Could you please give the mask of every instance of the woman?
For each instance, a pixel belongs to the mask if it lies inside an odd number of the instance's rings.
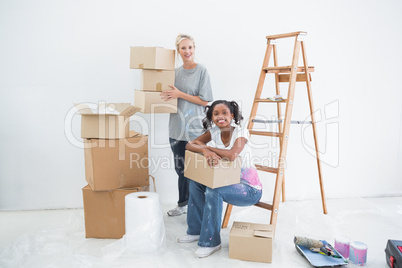
[[[186,149],[203,154],[210,167],[217,165],[222,158],[228,159],[232,161],[239,156],[241,157],[241,166],[240,183],[236,184],[212,189],[194,181],[190,180],[190,191],[189,206],[187,218],[188,229],[186,235],[178,239],[178,243],[187,243],[198,241],[199,248],[194,252],[196,256],[202,258],[210,255],[221,248],[221,242],[220,233],[223,201],[236,206],[250,206],[256,204],[262,196],[262,185],[258,177],[257,171],[255,167],[252,163],[251,149],[248,143],[248,135],[247,130],[243,131],[240,126],[240,122],[243,118],[236,102],[232,101],[219,100],[212,103],[212,105],[207,107],[207,112],[206,117],[203,121],[206,132],[194,140],[187,143]]]
[[[195,54],[195,43],[192,37],[184,34],[179,34],[176,39],[176,49],[184,64],[175,70],[175,84],[170,86],[173,90],[161,92],[162,98],[167,100],[172,99],[178,99],[178,112],[175,114],[170,114],[169,129],[169,140],[174,157],[175,169],[178,176],[178,182],[179,198],[177,207],[167,212],[169,216],[177,216],[187,212],[187,206],[189,195],[189,182],[188,178],[184,177],[184,162],[185,148],[188,142],[202,134],[203,130],[201,119],[204,115],[204,108],[209,102],[213,100],[209,74],[204,66],[195,62],[194,58]]]

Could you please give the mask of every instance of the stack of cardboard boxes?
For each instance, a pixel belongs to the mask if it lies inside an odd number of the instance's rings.
[[[81,125],[81,136],[84,140],[85,170],[85,177],[88,185],[82,189],[83,193],[86,238],[122,238],[125,233],[125,195],[139,191],[149,191],[148,160],[148,137],[129,130],[130,117],[140,109],[128,103],[113,103],[107,104],[103,103],[98,106],[98,110],[94,112],[85,105],[75,105],[82,116]]]
[[[140,108],[141,113],[177,113],[177,99],[171,99],[166,101],[160,97],[161,91],[167,91],[172,89],[168,85],[174,85],[175,73],[175,50],[158,47],[130,47],[130,69],[142,69],[142,73],[141,86],[140,90],[135,90],[134,105]]]

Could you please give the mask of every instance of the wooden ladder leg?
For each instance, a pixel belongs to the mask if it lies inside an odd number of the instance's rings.
[[[280,197],[283,180],[284,170],[286,162],[287,145],[288,145],[290,125],[293,106],[294,93],[295,89],[297,70],[299,56],[300,50],[300,41],[298,41],[296,36],[295,41],[294,50],[293,54],[291,71],[290,75],[288,93],[285,115],[283,130],[283,137],[280,152],[277,177],[275,185],[273,204],[273,208],[271,214],[271,219],[270,223],[276,228],[276,223],[278,214],[279,204]]]
[[[319,149],[315,121],[315,119],[313,101],[311,86],[309,75],[307,58],[305,45],[304,42],[301,42],[302,52],[303,59],[305,72],[306,74],[306,83],[307,89],[310,108],[310,113],[312,124],[313,133],[315,146],[316,156],[318,171],[321,194],[323,209],[323,213],[327,215],[327,210],[326,201],[323,182],[321,169],[321,165]]]
[[[278,102],[277,105],[278,124],[278,128],[279,132],[282,132],[283,130],[282,124],[280,121],[281,117],[282,119],[282,114],[281,103]],[[280,95],[280,88],[279,79],[279,75],[277,72],[275,75],[275,80],[276,94],[279,95]],[[277,52],[277,48],[275,44],[273,47],[273,52],[274,66],[277,67],[278,65]],[[286,198],[285,191],[285,176],[283,171],[282,193],[282,202],[285,202]],[[279,143],[281,147],[282,141],[282,135],[279,139]]]
[[[222,229],[226,228],[228,224],[230,217],[233,206],[234,205],[228,204],[227,205],[224,217],[222,224]]]

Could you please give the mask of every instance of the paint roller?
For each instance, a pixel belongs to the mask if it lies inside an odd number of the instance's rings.
[[[297,245],[306,247],[310,249],[311,248],[321,248],[324,246],[322,242],[318,240],[308,238],[304,237],[296,236],[294,238],[294,243]]]

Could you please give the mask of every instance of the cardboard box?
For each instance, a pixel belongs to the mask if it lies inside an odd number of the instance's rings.
[[[141,90],[150,91],[156,91],[160,92],[163,91],[172,90],[172,88],[168,86],[170,85],[174,85],[175,77],[175,71],[157,70],[143,70],[142,73],[142,77]]]
[[[161,92],[153,92],[149,91],[135,90],[134,99],[134,105],[140,108],[140,112],[145,113],[177,113],[177,99],[171,99],[166,101],[160,97]]]
[[[200,183],[208,187],[212,188],[216,188],[229,185],[240,183],[241,167],[241,162],[239,156],[234,160],[236,161],[220,160],[218,165],[213,167],[209,167],[206,158],[201,154],[195,153],[191,151],[185,150],[185,163],[184,176],[190,179]]]
[[[149,185],[148,160],[148,137],[132,131],[132,137],[125,139],[84,139],[85,169],[85,178],[92,190],[97,191],[113,190],[121,188],[128,188]]]
[[[274,229],[272,225],[266,224],[259,224],[243,222],[234,222],[231,230],[229,236],[229,257],[235,259],[250,261],[272,263],[272,257],[274,233]]]
[[[171,49],[167,49],[160,47],[130,47],[130,69],[147,69],[170,70],[175,70],[175,50]]]
[[[85,220],[85,228],[86,238],[111,238],[118,239],[123,237],[125,233],[125,196],[131,193],[141,191],[149,191],[149,186],[138,187],[129,189],[120,189],[112,191],[106,191],[98,192],[92,191],[88,184],[87,186],[82,189],[83,195],[84,214]]]
[[[74,104],[81,115],[81,137],[85,139],[95,138],[106,139],[126,138],[129,137],[129,121],[130,117],[140,110],[138,107],[133,106],[129,103],[102,103],[97,107],[97,111],[92,111],[86,104]]]

